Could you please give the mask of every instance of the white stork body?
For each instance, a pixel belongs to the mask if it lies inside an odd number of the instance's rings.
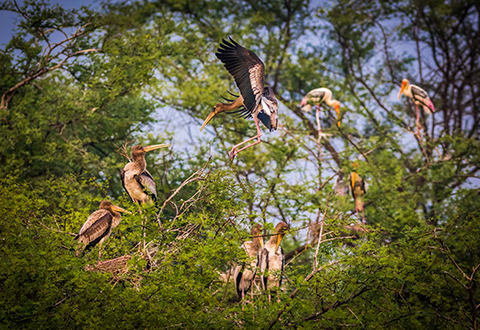
[[[435,112],[435,109],[433,103],[429,97],[426,91],[419,87],[415,85],[410,84],[407,79],[403,79],[402,84],[401,90],[399,96],[400,99],[402,92],[406,96],[410,98],[414,102],[416,106],[422,106],[424,110],[427,114],[431,114],[432,111]]]
[[[334,108],[337,114],[338,122],[339,127],[340,125],[340,105],[339,101],[332,99],[332,93],[330,89],[326,88],[319,88],[309,91],[301,101],[300,105],[303,111],[310,112],[312,104],[317,106],[317,113],[320,109],[320,104],[324,103]]]

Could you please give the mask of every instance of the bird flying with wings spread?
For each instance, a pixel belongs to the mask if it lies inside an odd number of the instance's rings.
[[[229,154],[229,158],[232,159],[240,152],[261,142],[261,138],[262,132],[259,126],[259,120],[271,131],[277,129],[278,121],[278,104],[272,88],[265,86],[265,69],[264,64],[255,53],[241,46],[230,37],[228,41],[223,39],[216,54],[217,58],[221,60],[228,72],[232,75],[239,90],[240,94],[236,100],[225,99],[228,103],[217,103],[212,111],[205,120],[200,130],[216,115],[223,112],[236,113],[245,118],[253,117],[257,130],[257,135],[233,146]],[[256,141],[245,146],[239,149],[240,146],[256,139]]]

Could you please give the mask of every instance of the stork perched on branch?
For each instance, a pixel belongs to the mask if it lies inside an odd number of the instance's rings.
[[[410,84],[407,79],[403,79],[400,92],[398,96],[399,100],[403,92],[406,96],[410,98],[415,103],[416,109],[416,117],[417,135],[419,132],[419,128],[420,124],[419,117],[419,112],[418,105],[422,106],[424,110],[427,114],[431,114],[432,111],[435,112],[435,108],[433,104],[426,91],[419,87],[415,85]]]
[[[232,147],[228,157],[232,159],[240,152],[261,142],[261,138],[262,132],[259,126],[259,118],[269,131],[277,130],[278,118],[278,104],[272,88],[264,86],[265,82],[265,71],[264,64],[255,53],[241,46],[230,37],[228,41],[223,39],[216,54],[217,58],[221,60],[227,70],[234,78],[235,82],[239,89],[240,93],[237,99],[230,103],[217,103],[204,122],[200,130],[201,131],[210,120],[218,114],[223,112],[240,114],[244,118],[253,117],[257,130],[257,135],[242,142]],[[242,145],[256,139],[256,141],[240,149],[237,149]]]
[[[93,247],[99,244],[99,254],[98,258],[100,259],[101,255],[101,250],[103,242],[110,236],[112,229],[118,226],[121,220],[121,214],[117,212],[121,212],[132,213],[118,206],[112,204],[110,201],[105,200],[101,202],[99,210],[94,211],[88,218],[81,228],[78,235],[74,238],[84,245],[77,249],[76,256],[78,257],[80,252],[87,247]]]
[[[365,224],[364,209],[364,204],[363,197],[366,192],[366,185],[365,180],[361,177],[354,171],[349,174],[350,189],[355,202],[357,218],[359,218],[359,211],[363,212],[362,213],[362,223]],[[354,170],[359,166],[355,163],[353,163]]]
[[[280,222],[275,227],[275,232],[274,234],[265,245],[260,257],[260,270],[262,274],[262,283],[263,289],[269,291],[268,297],[271,301],[270,289],[276,287],[277,289],[277,301],[282,282],[283,271],[285,264],[285,255],[283,249],[279,246],[286,232],[290,229],[289,225],[284,222]]]
[[[251,261],[242,265],[237,266],[234,271],[234,280],[236,291],[238,295],[243,301],[248,290],[251,290],[251,297],[253,303],[253,285],[255,278],[257,268],[259,265],[259,255],[263,248],[263,237],[259,236],[261,235],[262,226],[259,224],[254,224],[251,231],[252,237],[253,237],[252,241],[243,242],[242,246]]]
[[[302,107],[302,110],[308,112],[312,109],[312,105],[316,105],[316,115],[317,123],[319,134],[319,139],[323,136],[327,136],[322,132],[319,115],[320,111],[320,104],[324,103],[330,106],[334,107],[337,114],[337,123],[340,128],[341,123],[340,118],[340,105],[339,101],[332,99],[332,93],[330,89],[326,88],[317,88],[307,93],[300,103],[300,107]]]
[[[155,182],[154,182],[153,178],[146,168],[147,166],[145,159],[145,154],[147,152],[161,148],[169,147],[171,144],[161,144],[157,145],[154,145],[143,147],[139,145],[133,147],[132,154],[133,162],[129,162],[124,168],[120,170],[120,174],[124,188],[132,200],[136,203],[147,204],[156,201],[157,195]]]

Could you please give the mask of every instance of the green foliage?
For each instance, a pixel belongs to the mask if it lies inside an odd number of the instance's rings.
[[[339,1],[321,5],[307,1],[215,1],[106,2],[93,8],[68,9],[42,1],[2,2],[0,8],[18,18],[10,41],[0,52],[0,171],[0,323],[4,329],[33,328],[255,328],[314,329],[353,327],[387,329],[477,329],[480,217],[478,191],[479,151],[478,81],[480,42],[477,5],[472,1],[418,3],[414,1],[389,2]],[[273,87],[279,101],[280,130],[262,135],[263,143],[241,152],[233,162],[225,164],[230,147],[257,133],[251,121],[224,114],[216,116],[199,135],[199,124],[227,91],[238,92],[232,78],[213,54],[222,38],[229,36],[258,54],[265,63],[267,85]],[[267,295],[255,289],[254,302],[240,303],[232,283],[223,281],[232,267],[249,260],[240,245],[250,239],[251,224],[262,223],[266,241],[278,221],[288,222],[292,228],[281,243],[287,257],[282,288],[269,304]],[[129,210],[103,246],[102,262],[128,255],[128,264],[114,272],[98,271],[98,246],[76,257],[74,236],[104,198]],[[128,160],[132,146],[169,142],[173,147],[147,154],[148,169],[157,183],[157,205],[139,207],[125,194],[118,173]],[[342,125],[336,128],[334,111],[323,105],[320,112],[322,131],[332,135],[319,141],[315,110],[307,114],[297,107],[307,91],[327,86],[341,103]],[[352,197],[332,194],[336,179],[353,171],[352,162],[359,164],[355,171],[366,180],[365,211],[367,226],[359,226]],[[415,108],[405,97],[394,103],[403,77],[427,89],[438,111],[430,117],[421,112],[421,135],[415,135]]]

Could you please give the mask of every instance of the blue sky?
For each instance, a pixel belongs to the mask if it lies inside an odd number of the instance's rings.
[[[4,46],[10,39],[12,35],[12,30],[14,27],[15,20],[17,19],[17,14],[7,11],[0,11],[0,46]],[[97,6],[100,1],[96,0],[62,0],[60,1],[50,1],[51,4],[59,4],[66,8],[70,9],[75,7],[79,7],[83,5],[88,6]],[[24,2],[20,0],[16,2],[20,5]]]

